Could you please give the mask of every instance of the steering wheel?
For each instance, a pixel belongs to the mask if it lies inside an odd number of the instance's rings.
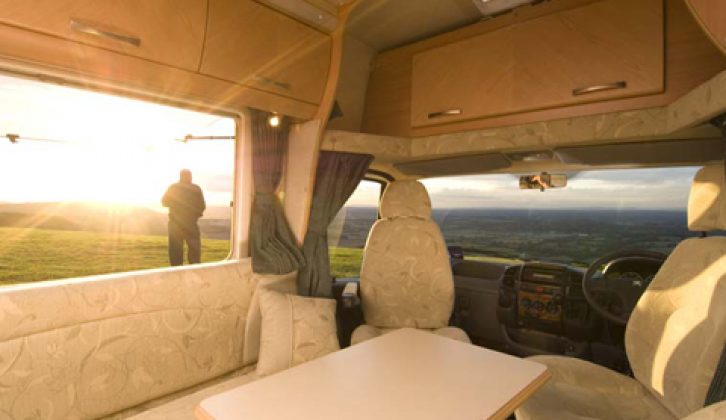
[[[607,275],[613,267],[626,262],[640,261],[658,267],[653,271],[653,275],[666,259],[667,255],[657,252],[642,250],[625,250],[609,254],[597,260],[589,266],[583,278],[582,285],[583,294],[589,305],[602,317],[619,325],[625,325],[641,296],[647,287],[650,281],[633,272],[619,273],[615,275]],[[601,268],[601,275],[596,277]],[[597,299],[602,296],[606,299]]]

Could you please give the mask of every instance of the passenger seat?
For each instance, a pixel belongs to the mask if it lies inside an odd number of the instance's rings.
[[[469,337],[462,329],[448,326],[454,303],[454,286],[448,252],[444,240],[437,224],[431,220],[431,202],[425,187],[417,181],[395,181],[387,187],[381,201],[380,208],[381,219],[373,225],[364,250],[360,283],[362,307],[366,324],[360,326],[353,332],[351,343],[356,344],[394,330],[407,327],[428,330],[435,334],[470,343]]]

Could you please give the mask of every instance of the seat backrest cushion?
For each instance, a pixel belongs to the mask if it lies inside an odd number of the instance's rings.
[[[703,407],[706,395],[726,339],[726,237],[711,237],[685,239],[674,249],[641,298],[627,325],[625,340],[628,357],[636,379],[643,384],[677,417],[683,417]],[[709,166],[696,175],[689,205],[689,224],[691,228],[723,229],[720,219],[721,205],[714,205],[715,197],[703,188],[714,191],[714,184],[723,185],[723,166],[717,165],[715,170]],[[710,200],[696,199],[705,196]]]
[[[717,165],[708,165],[698,171],[694,178],[689,198],[688,209],[688,226],[691,231],[707,231],[723,229],[726,225],[726,194],[724,182],[724,173],[723,164]]]
[[[0,290],[0,419],[82,419],[102,417],[204,382],[241,367],[246,318],[255,286],[250,259],[219,263],[107,275],[6,287]]]
[[[415,181],[397,181],[388,186],[382,199],[381,208],[382,219],[376,222],[370,232],[364,253],[361,271],[361,289],[362,305],[366,323],[375,327],[392,328],[412,327],[417,328],[441,328],[447,326],[453,307],[454,290],[452,274],[446,245],[439,228],[430,218],[431,207],[428,195],[423,185]]]

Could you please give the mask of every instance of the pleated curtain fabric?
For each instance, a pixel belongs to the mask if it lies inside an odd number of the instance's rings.
[[[257,110],[251,110],[252,148],[252,160],[255,194],[252,209],[250,232],[250,242],[253,272],[264,274],[286,274],[299,269],[304,263],[304,257],[289,226],[279,199],[276,193],[282,177],[284,159],[287,152],[288,139],[290,124],[288,118],[280,117],[280,124],[274,128],[268,123],[269,113]]]
[[[322,151],[320,155],[317,171],[313,198],[309,223],[303,246],[303,252],[306,263],[298,272],[298,294],[307,296],[328,297],[332,296],[332,280],[330,273],[327,231],[328,227],[365,175],[373,159],[371,155]]]

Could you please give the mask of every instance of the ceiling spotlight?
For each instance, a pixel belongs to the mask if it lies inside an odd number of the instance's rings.
[[[280,116],[276,114],[273,114],[268,117],[268,124],[272,127],[278,127],[280,124],[281,120]]]

